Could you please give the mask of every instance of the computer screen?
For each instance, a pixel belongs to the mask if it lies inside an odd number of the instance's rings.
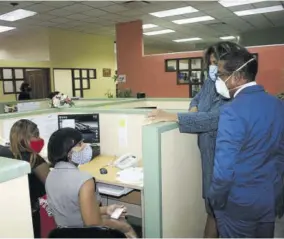
[[[69,127],[74,128],[81,132],[83,136],[84,142],[93,144],[96,143],[100,143],[100,137],[99,118],[99,114],[67,114],[65,115],[58,115],[58,128],[64,128]]]

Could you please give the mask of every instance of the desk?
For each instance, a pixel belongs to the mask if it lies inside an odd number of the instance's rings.
[[[141,192],[141,200],[142,222],[142,226],[143,236],[145,235],[144,233],[145,229],[144,227],[145,223],[144,218],[145,220],[144,213],[144,193],[143,186],[135,184],[126,184],[121,182],[117,180],[117,173],[121,170],[109,164],[111,164],[117,158],[114,156],[104,156],[102,155],[95,158],[90,162],[86,164],[80,166],[79,169],[84,172],[86,172],[92,175],[96,180],[96,182],[98,182],[111,185],[120,186],[133,189],[138,190]],[[107,174],[100,174],[100,168],[106,168],[108,172]],[[143,166],[141,160],[139,166]]]

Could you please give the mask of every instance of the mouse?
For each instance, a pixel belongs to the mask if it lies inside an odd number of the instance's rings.
[[[107,174],[108,172],[106,168],[100,168],[100,174]]]

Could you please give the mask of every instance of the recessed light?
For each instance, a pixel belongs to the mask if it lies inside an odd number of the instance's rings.
[[[0,33],[3,32],[9,31],[15,29],[15,27],[1,26],[0,27]]]
[[[225,7],[230,7],[243,5],[256,3],[261,2],[268,1],[266,0],[234,0],[236,1],[230,0],[222,0],[218,2]]]
[[[276,6],[261,8],[252,9],[248,10],[238,11],[234,12],[236,15],[241,16],[251,15],[258,14],[273,12],[280,11],[284,10],[283,6],[281,5],[276,5]]]
[[[157,35],[171,33],[176,31],[170,29],[166,29],[164,30],[154,31],[142,33],[145,35],[151,36],[152,35]]]
[[[213,17],[209,16],[203,16],[202,17],[198,17],[183,19],[171,21],[174,23],[179,24],[186,24],[200,22],[205,21],[216,20]]]
[[[190,6],[185,7],[179,8],[168,10],[162,11],[151,13],[149,13],[149,14],[160,18],[172,16],[181,15],[189,13],[198,12],[198,10]]]
[[[157,25],[153,24],[143,24],[142,28],[144,29],[148,29],[158,27]]]
[[[173,40],[173,41],[178,43],[183,42],[197,41],[202,40],[202,38],[196,37],[194,38],[181,39]]]
[[[222,40],[231,40],[237,38],[234,36],[224,36],[219,38]]]
[[[37,13],[35,12],[22,9],[19,9],[12,11],[2,15],[0,15],[0,20],[8,21],[12,22],[29,17],[36,15]]]

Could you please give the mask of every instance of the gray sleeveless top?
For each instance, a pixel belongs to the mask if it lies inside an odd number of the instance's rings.
[[[82,185],[88,180],[94,178],[89,174],[81,171],[74,165],[70,163],[66,162],[59,162],[49,174],[46,180],[45,186],[47,195],[48,206],[51,212],[54,217],[57,226],[62,227],[84,227],[83,222],[80,211],[79,200],[79,192]],[[96,192],[97,199],[99,203],[100,198],[98,192]]]

